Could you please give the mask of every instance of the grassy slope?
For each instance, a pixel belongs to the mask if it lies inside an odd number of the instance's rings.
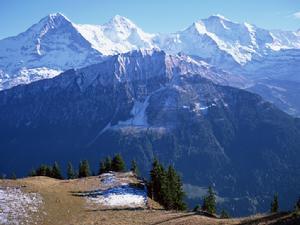
[[[42,225],[63,224],[107,224],[111,225],[118,224],[132,225],[139,224],[180,224],[184,225],[195,224],[207,225],[224,224],[271,224],[275,223],[282,224],[298,224],[289,214],[263,215],[244,218],[223,220],[205,217],[189,212],[175,212],[162,210],[157,203],[149,200],[149,209],[141,209],[137,210],[127,209],[112,209],[100,207],[88,208],[84,198],[76,196],[72,193],[76,192],[89,191],[99,189],[99,178],[95,177],[91,177],[82,179],[68,180],[57,180],[45,177],[32,177],[15,180],[0,180],[0,186],[22,186],[22,190],[28,192],[36,192],[41,194],[44,200],[44,205],[39,214],[42,219],[38,220],[33,216],[32,220]],[[127,177],[122,174],[117,175],[132,182],[139,182],[132,176]],[[300,217],[298,216],[297,220],[300,225]]]

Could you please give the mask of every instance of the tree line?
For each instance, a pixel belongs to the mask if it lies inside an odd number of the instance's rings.
[[[186,210],[187,206],[184,200],[185,195],[182,182],[180,176],[172,165],[170,165],[166,168],[161,164],[157,158],[155,158],[152,163],[152,167],[150,171],[150,179],[147,183],[148,196],[162,205],[167,210]],[[97,172],[98,175],[112,171],[117,172],[126,172],[126,166],[125,162],[120,154],[116,154],[112,159],[110,155],[99,161],[99,168]],[[55,161],[51,166],[44,164],[41,165],[37,168],[30,171],[29,176],[45,176],[57,179],[64,179],[59,164]],[[88,160],[83,160],[79,162],[78,168],[76,171],[70,161],[67,165],[66,178],[69,179],[73,179],[86,177],[97,174],[91,172]],[[216,207],[217,203],[216,198],[216,193],[210,185],[207,192],[202,201],[202,206],[198,205],[194,208],[194,211],[202,210],[213,215],[217,212]],[[270,205],[270,213],[276,213],[279,211],[279,205],[278,194],[275,194]],[[132,160],[130,170],[137,176],[139,175],[139,171],[136,160]],[[220,214],[220,218],[230,218],[229,214],[223,209]],[[295,212],[300,212],[300,196],[295,205]],[[16,179],[16,175],[13,173],[11,179]]]
[[[100,174],[111,171],[118,172],[123,172],[126,170],[126,166],[125,162],[120,154],[116,154],[112,159],[110,157],[106,157],[105,159],[100,161],[99,169],[97,174],[100,175]],[[29,176],[45,176],[57,179],[64,179],[59,165],[57,162],[53,162],[55,163],[51,166],[44,164],[40,165],[38,168],[30,170]],[[78,166],[78,170],[75,170],[72,163],[68,162],[66,174],[66,178],[71,179],[87,177],[92,175],[96,175],[96,174],[91,172],[90,167],[88,160],[83,160],[81,161],[80,161]],[[132,168],[133,172],[138,173],[138,172],[135,160],[133,160],[132,163]]]

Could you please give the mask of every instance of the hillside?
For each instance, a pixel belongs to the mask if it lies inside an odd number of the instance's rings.
[[[288,209],[299,194],[300,182],[294,177],[299,174],[300,154],[300,121],[284,113],[257,95],[240,89],[226,86],[226,82],[231,76],[218,78],[220,84],[216,84],[207,78],[211,75],[216,78],[213,69],[197,63],[188,58],[171,56],[162,51],[136,51],[119,55],[109,58],[104,62],[77,70],[70,70],[52,79],[41,80],[27,85],[19,86],[0,92],[0,149],[4,149],[0,159],[0,172],[9,175],[14,172],[19,176],[23,176],[42,163],[51,164],[56,161],[66,169],[65,163],[69,160],[76,164],[83,159],[89,160],[94,170],[100,159],[106,156],[121,153],[127,163],[134,158],[140,167],[142,175],[146,176],[155,155],[166,165],[171,163],[182,175],[184,184],[199,190],[214,184],[219,196],[226,200],[222,202],[232,215],[241,216],[267,211],[273,193],[278,192],[283,209]],[[196,201],[201,200],[192,198],[189,202]]]
[[[258,215],[246,218],[230,219],[218,219],[206,217],[193,212],[185,212],[165,211],[156,203],[144,195],[143,183],[130,173],[107,173],[99,176],[70,180],[58,180],[46,177],[33,177],[15,180],[0,180],[0,224],[38,224],[42,225],[63,224],[126,224],[130,225],[145,224],[182,224],[186,225],[193,224],[211,225],[222,224],[295,224],[300,222],[300,217],[293,217],[289,214]],[[131,186],[133,190],[127,189],[121,188],[127,185]]]
[[[143,174],[149,169],[149,165],[154,156],[161,158],[164,164],[173,164],[183,176],[183,182],[188,189],[187,193],[191,207],[200,201],[201,195],[191,192],[200,192],[209,185],[215,185],[217,193],[222,201],[218,202],[234,216],[248,215],[268,210],[270,201],[274,193],[278,192],[282,209],[289,209],[299,193],[299,180],[295,179],[299,173],[299,159],[300,121],[285,114],[259,96],[236,88],[226,86],[226,81],[232,80],[232,76],[218,77],[213,68],[204,63],[200,64],[185,55],[172,56],[158,50],[152,51],[143,50],[109,57],[101,63],[76,70],[70,70],[52,79],[44,80],[2,91],[0,95],[0,147],[3,151],[0,160],[0,173],[23,175],[33,167],[41,163],[51,163],[56,160],[66,168],[63,162],[69,159],[75,163],[84,158],[90,160],[93,168],[103,156],[120,152],[124,155],[127,162],[134,157],[140,166]],[[38,208],[39,197],[35,196],[38,202],[33,204],[32,213]],[[11,196],[20,195],[20,189],[12,191]],[[210,75],[217,79],[212,83]]]

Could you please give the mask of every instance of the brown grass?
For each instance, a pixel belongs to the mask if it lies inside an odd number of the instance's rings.
[[[128,225],[138,225],[142,224],[155,225],[192,225],[197,224],[206,225],[260,224],[271,224],[274,222],[287,221],[292,215],[265,215],[236,219],[217,219],[201,216],[191,212],[176,212],[163,210],[161,206],[149,198],[148,209],[112,209],[100,207],[91,208],[87,206],[85,199],[74,195],[74,193],[96,190],[102,188],[98,177],[92,177],[80,179],[68,180],[60,180],[44,177],[31,177],[17,180],[0,180],[0,186],[13,186],[21,187],[24,192],[37,192],[43,197],[44,205],[39,213],[40,220],[33,217],[32,220],[38,224],[45,225],[59,225],[78,224],[91,225],[95,224],[108,225],[117,225],[121,224]],[[117,176],[125,181],[138,182],[137,179],[129,174],[117,174]]]

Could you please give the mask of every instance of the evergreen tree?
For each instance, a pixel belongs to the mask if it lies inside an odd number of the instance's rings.
[[[46,169],[47,169],[46,165],[42,164],[41,166],[37,168],[36,173],[37,176],[46,176]]]
[[[98,176],[99,175],[103,173],[107,172],[106,169],[105,161],[101,160],[99,164]]]
[[[12,180],[16,180],[17,178],[15,173],[13,171],[11,178]]]
[[[136,161],[134,160],[132,160],[131,165],[131,169],[130,169],[134,174],[138,176],[139,174],[139,172]]]
[[[173,166],[169,166],[167,171],[166,174],[166,189],[162,190],[164,195],[164,207],[165,205],[166,209],[185,210],[187,205],[183,202],[184,194],[180,177],[176,172]]]
[[[158,159],[155,158],[152,164],[152,168],[150,172],[150,181],[148,189],[149,191],[149,196],[159,203],[162,203],[163,201],[163,190],[165,190],[165,183],[166,185],[165,178],[165,174],[163,166],[159,163]]]
[[[199,204],[195,206],[193,210],[193,212],[196,212],[201,208]]]
[[[33,176],[37,176],[37,173],[35,169],[33,169],[29,172],[28,176],[33,177]]]
[[[108,156],[107,158],[106,156],[105,163],[105,172],[113,171],[112,170],[112,161],[110,156]]]
[[[103,160],[100,161],[99,166],[98,175],[103,174],[101,173],[105,173],[111,171],[112,171],[112,161],[109,155],[108,157],[107,157]]]
[[[45,176],[50,177],[52,177],[52,170],[50,166],[46,165],[45,174]]]
[[[210,186],[208,190],[208,192],[204,199],[202,207],[202,210],[209,212],[207,213],[215,214],[216,212],[216,197],[214,192],[211,186]]]
[[[169,210],[173,209],[174,205],[175,193],[175,186],[174,188],[175,178],[173,172],[174,171],[170,171],[170,166],[169,166],[167,171],[161,166],[162,167],[162,171],[160,185],[161,185],[160,190],[160,201],[159,203],[163,205],[165,209]]]
[[[71,162],[68,162],[67,169],[67,179],[75,179],[76,177],[76,176],[73,166]]]
[[[125,171],[125,163],[121,155],[120,154],[116,154],[113,159],[112,162],[111,166],[113,171],[117,172],[121,172]]]
[[[168,167],[167,172],[157,159],[154,159],[150,173],[150,177],[151,179],[148,186],[149,196],[159,203],[164,206],[164,208],[168,210],[172,209],[177,210],[182,210],[186,209],[186,204],[183,202],[184,194],[180,177],[176,172],[173,166]]]
[[[60,168],[57,162],[54,162],[54,163],[52,167],[52,172],[51,177],[57,179],[63,179]]]
[[[230,218],[229,214],[223,209],[221,212],[220,218],[225,219],[226,219]]]
[[[52,177],[52,170],[49,166],[42,164],[36,171],[36,175],[39,176],[45,176]]]
[[[86,177],[90,176],[90,169],[89,164],[87,160],[82,160],[84,161],[80,161],[79,166],[79,172],[78,176],[79,178]]]
[[[272,202],[271,203],[271,211],[270,209],[271,213],[277,213],[279,209],[278,194],[276,193],[273,198]]]

